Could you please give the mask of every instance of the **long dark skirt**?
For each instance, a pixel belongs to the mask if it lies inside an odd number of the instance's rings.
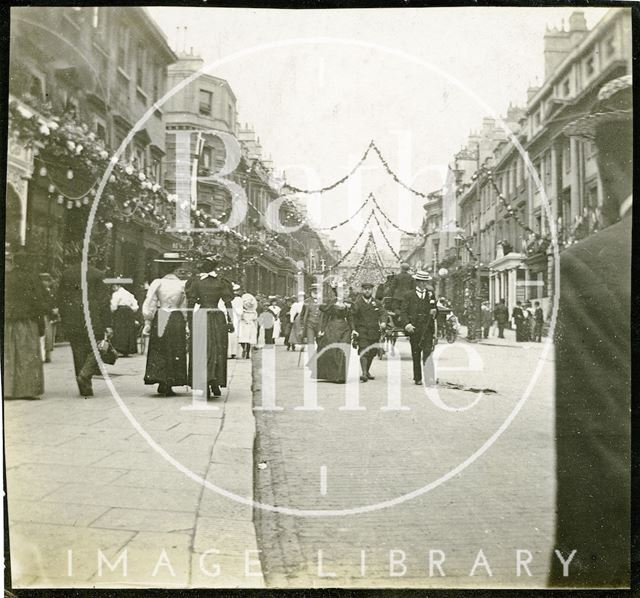
[[[130,307],[121,306],[112,314],[114,335],[113,334],[112,344],[119,353],[126,355],[137,353],[137,345],[136,324],[134,312]]]
[[[228,340],[228,331],[226,317],[222,311],[207,311],[207,342],[206,351],[207,383],[210,385],[217,385],[221,387],[226,387],[227,383],[227,364]],[[191,356],[189,367],[189,379],[193,381],[193,373],[192,368],[195,360]],[[191,345],[189,350],[192,351]]]
[[[523,342],[527,340],[526,326],[525,322],[523,318],[515,318],[516,336],[516,342]]]
[[[144,380],[145,384],[164,384],[170,387],[174,386],[189,385],[189,380],[187,374],[186,329],[185,320],[182,313],[175,311],[169,315],[167,324],[161,337],[158,333],[158,315],[156,314],[152,323],[149,340],[146,368]]]
[[[44,393],[44,380],[42,359],[39,335],[37,322],[30,320],[12,321],[8,319],[5,323],[4,340],[4,397],[9,398],[16,398],[37,397]]]
[[[316,354],[309,360],[309,365],[312,369],[316,369],[314,377],[320,380],[324,380],[332,382],[345,382],[348,369],[348,355],[338,347],[322,350],[334,343],[342,343],[350,347],[351,337],[351,329],[344,319],[333,319],[328,322],[325,328],[325,334],[318,339]]]

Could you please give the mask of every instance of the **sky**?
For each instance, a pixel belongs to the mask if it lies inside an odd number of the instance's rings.
[[[392,169],[404,182],[424,193],[443,185],[446,165],[465,142],[470,131],[480,127],[483,116],[504,114],[509,104],[525,105],[527,87],[544,82],[543,36],[547,25],[559,27],[563,18],[567,27],[572,8],[472,8],[297,10],[276,9],[151,7],[150,11],[175,50],[193,49],[208,65],[237,53],[243,54],[207,71],[228,80],[236,96],[240,124],[248,123],[258,135],[266,156],[271,156],[277,170],[286,172],[287,181],[305,190],[329,185],[351,171],[373,139]],[[402,189],[387,176],[372,155],[348,182],[329,192],[305,199],[309,212],[320,226],[330,226],[352,215],[371,191],[389,217],[402,228],[416,231],[422,219],[424,200]],[[366,208],[347,225],[330,233],[344,250],[352,245],[370,209]],[[607,12],[604,8],[583,8],[589,29]],[[385,232],[396,252],[399,248],[399,232],[385,225]],[[374,237],[381,250],[387,245],[374,224]],[[176,33],[176,27],[187,27],[186,35]]]

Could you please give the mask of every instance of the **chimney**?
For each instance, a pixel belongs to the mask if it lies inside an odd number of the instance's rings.
[[[588,33],[587,23],[583,11],[574,11],[569,18],[569,33],[571,48],[572,49],[576,47]]]
[[[570,33],[553,27],[546,30],[544,37],[544,54],[545,70],[544,72],[545,80],[549,78],[558,66],[570,52],[572,48],[570,36]]]

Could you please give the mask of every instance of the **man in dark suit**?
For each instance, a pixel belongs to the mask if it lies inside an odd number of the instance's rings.
[[[370,367],[376,352],[374,345],[379,342],[381,330],[385,330],[387,315],[382,303],[372,297],[373,284],[369,282],[362,282],[362,293],[355,301],[352,308],[352,318],[354,329],[352,335],[357,341],[360,357],[361,373],[360,380],[364,382],[375,379],[370,373]]]
[[[556,554],[551,555],[550,585],[577,587],[626,587],[630,580],[630,468],[631,350],[630,336],[631,296],[631,239],[632,167],[631,76],[609,82],[602,88],[595,111],[568,126],[564,133],[596,142],[599,173],[603,188],[602,212],[608,220],[604,229],[571,246],[561,254],[559,307],[555,332],[556,350],[556,465],[557,469],[556,540],[554,546],[566,560],[574,550],[567,577]]]
[[[58,303],[61,320],[72,349],[75,374],[80,394],[85,397],[93,396],[91,377],[100,371],[91,346],[88,327],[85,317],[82,294],[80,257],[77,252],[71,256],[71,264],[62,272],[58,293]],[[86,274],[88,307],[95,339],[97,343],[107,336],[113,335],[110,325],[110,293],[109,286],[103,282],[105,273],[89,264]]]
[[[403,262],[400,266],[400,272],[391,278],[388,290],[392,298],[392,307],[397,311],[401,309],[403,299],[409,291],[413,291],[416,285],[414,279],[410,273],[409,274],[410,267],[408,263]]]
[[[422,384],[423,378],[423,366],[432,352],[436,341],[437,325],[436,327],[437,309],[436,296],[429,287],[431,277],[427,272],[419,271],[413,277],[416,286],[415,290],[407,292],[402,302],[401,315],[406,332],[409,336],[413,362],[413,378],[416,385]],[[425,380],[430,384],[436,382],[433,380]]]
[[[502,298],[499,302],[494,309],[494,318],[497,322],[498,329],[499,333],[498,338],[504,338],[504,329],[509,319],[509,312],[504,299]]]

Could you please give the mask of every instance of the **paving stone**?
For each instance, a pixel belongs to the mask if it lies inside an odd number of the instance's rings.
[[[122,529],[136,531],[163,532],[192,532],[195,516],[192,511],[173,511],[169,512],[156,510],[119,508],[109,508],[91,522],[91,528]]]

